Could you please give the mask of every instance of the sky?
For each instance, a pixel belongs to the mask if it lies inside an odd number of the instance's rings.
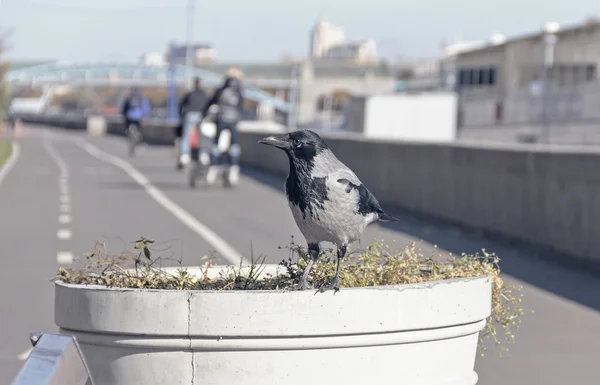
[[[596,0],[507,0],[492,2],[477,0],[430,0],[412,1],[390,0],[195,0],[194,25],[193,33],[195,41],[211,43],[217,49],[217,59],[224,61],[272,61],[281,59],[285,55],[304,56],[308,54],[310,29],[319,17],[344,28],[348,39],[373,39],[377,41],[379,53],[384,57],[427,58],[437,56],[442,41],[488,39],[495,31],[511,36],[540,30],[546,21],[556,21],[566,25],[580,22],[591,16],[600,16],[600,2]],[[143,52],[165,52],[169,40],[185,41],[188,0],[0,0],[0,30],[11,30],[9,59],[57,59],[63,61],[135,61]]]

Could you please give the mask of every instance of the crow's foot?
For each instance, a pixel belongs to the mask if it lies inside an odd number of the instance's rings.
[[[334,294],[338,292],[340,290],[339,285],[339,279],[336,278],[330,283],[319,288],[318,292],[320,293],[324,293],[325,291],[334,290]]]

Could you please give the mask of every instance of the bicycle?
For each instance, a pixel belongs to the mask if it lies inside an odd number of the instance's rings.
[[[143,136],[140,129],[136,123],[130,123],[127,128],[127,135],[129,139],[128,142],[128,153],[130,157],[134,156],[137,145],[142,142]]]

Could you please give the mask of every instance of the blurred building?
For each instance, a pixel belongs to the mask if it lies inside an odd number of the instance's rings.
[[[441,67],[441,59],[437,57],[436,58],[426,59],[404,60],[400,62],[408,69],[398,76],[402,82],[402,86],[398,91],[434,91],[442,88]]]
[[[358,64],[373,62],[377,62],[377,57],[376,44],[374,40],[366,40],[364,41],[354,41],[341,43],[330,48],[322,57],[326,59],[335,59],[348,61],[357,63]]]
[[[349,95],[354,92],[390,92],[394,90],[396,79],[396,69],[385,62],[356,64],[352,62],[342,61],[314,60],[296,60],[283,62],[261,63],[219,62],[200,64],[200,68],[219,74],[225,74],[229,67],[239,68],[244,74],[243,82],[248,85],[256,86],[271,94],[286,100],[295,99],[297,104],[297,124],[304,126],[312,126],[322,121],[325,114],[332,122],[342,119],[344,106]]]
[[[166,59],[164,54],[157,52],[153,52],[149,53],[141,54],[140,58],[140,62],[145,65],[152,66],[164,66],[166,63]]]
[[[386,93],[368,94],[360,93],[352,95],[345,110],[345,117],[347,122],[346,131],[358,133],[370,138],[394,139],[417,141],[450,142],[456,139],[457,94],[453,92],[426,92],[424,93]]]
[[[596,19],[589,19],[574,26],[562,27],[556,23],[548,23],[538,31],[508,39],[497,39],[477,48],[458,53],[455,62],[457,88],[459,95],[460,122],[462,126],[481,126],[503,124],[522,124],[539,123],[543,120],[566,121],[600,119],[600,87],[597,74],[600,63],[600,22]]]
[[[345,34],[343,29],[320,19],[313,28],[310,35],[310,57],[314,59],[349,61],[359,64],[377,62],[377,57],[376,42],[372,40],[346,41]]]
[[[330,49],[345,42],[345,33],[343,29],[337,26],[331,24],[321,19],[319,19],[311,32],[310,57],[317,58],[324,57]]]
[[[402,90],[409,91],[439,91],[441,90],[452,91],[456,89],[456,59],[458,54],[484,46],[486,41],[465,41],[458,39],[453,43],[446,43],[442,44],[440,53],[437,57],[431,58],[412,60],[401,62],[406,69],[399,77],[402,81]],[[494,35],[491,39],[499,39],[501,35]]]
[[[189,46],[192,51],[192,56],[195,64],[205,63],[209,63],[213,62],[216,58],[216,52],[215,48],[211,45],[206,43],[196,43]],[[188,44],[179,44],[173,43],[171,46],[171,52],[173,56],[174,61],[178,63],[184,63],[186,59]]]

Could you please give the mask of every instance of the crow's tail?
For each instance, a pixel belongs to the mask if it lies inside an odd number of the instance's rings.
[[[398,221],[400,220],[396,218],[391,215],[387,214],[384,212],[380,212],[379,214],[378,212],[378,217],[379,221],[385,222],[389,222]]]

